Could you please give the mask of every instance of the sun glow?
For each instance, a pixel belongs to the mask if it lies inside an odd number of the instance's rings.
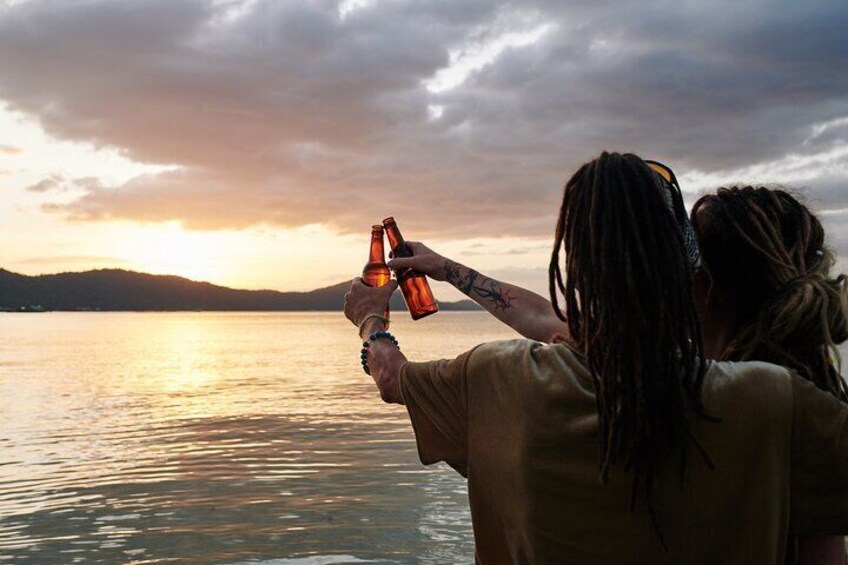
[[[175,224],[169,224],[154,230],[145,230],[144,237],[134,242],[129,252],[131,265],[139,270],[156,274],[177,274],[194,280],[211,281],[221,280],[226,273],[225,259],[222,253],[231,244],[224,233],[216,232],[197,232],[185,231]]]

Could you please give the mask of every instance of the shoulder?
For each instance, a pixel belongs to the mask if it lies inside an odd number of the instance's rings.
[[[757,390],[761,394],[773,390],[782,391],[791,391],[792,373],[784,367],[770,363],[757,361],[731,362],[719,362],[713,361],[709,363],[708,378],[715,386]]]
[[[524,363],[538,363],[548,356],[556,349],[566,349],[565,345],[550,345],[527,339],[516,339],[487,342],[477,346],[467,353],[469,365],[476,367],[488,365],[494,366],[505,365],[513,367],[517,364]]]
[[[519,355],[525,354],[542,345],[541,343],[532,340],[522,339],[513,339],[511,340],[501,340],[482,343],[468,352],[476,358],[485,359],[507,359]]]
[[[516,373],[518,368],[532,359],[535,350],[543,345],[539,342],[523,339],[513,339],[488,342],[480,344],[457,358],[463,364],[469,375],[490,376],[501,373]]]
[[[488,381],[501,376],[516,385],[528,379],[537,382],[546,382],[552,379],[561,379],[563,375],[587,373],[582,357],[565,344],[547,344],[525,339],[509,340],[484,343],[467,353],[467,373]]]
[[[786,368],[770,363],[755,361],[743,362],[711,362],[705,379],[703,388],[704,402],[708,409],[710,405],[733,410],[739,410],[751,415],[763,416],[771,414],[782,419],[791,414],[793,398],[793,382],[796,377]]]

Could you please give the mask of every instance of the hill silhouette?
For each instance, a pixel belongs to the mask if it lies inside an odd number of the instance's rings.
[[[0,268],[0,310],[15,311],[40,307],[46,310],[72,311],[83,310],[122,311],[176,311],[195,310],[218,311],[340,311],[343,306],[343,297],[351,284],[347,282],[306,292],[282,292],[270,290],[240,290],[170,275],[155,275],[119,269],[104,269],[81,272],[71,272],[47,275],[27,276]],[[457,302],[442,302],[439,307],[444,310],[478,310],[478,306],[469,299]],[[392,297],[391,308],[397,312],[407,309],[399,292]]]

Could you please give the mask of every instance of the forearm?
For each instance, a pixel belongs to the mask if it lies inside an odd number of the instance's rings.
[[[408,361],[399,348],[385,338],[373,340],[368,348],[367,359],[371,375],[380,392],[381,399],[387,403],[403,404],[400,388],[400,368]],[[366,341],[371,334],[385,329],[381,321],[376,319],[365,325],[360,336]]]
[[[568,336],[568,325],[557,317],[549,300],[529,290],[493,279],[465,266],[450,260],[445,260],[445,280],[476,302],[501,321],[515,330],[526,338],[546,342],[556,334]]]

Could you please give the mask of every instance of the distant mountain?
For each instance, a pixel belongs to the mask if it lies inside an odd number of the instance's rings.
[[[117,269],[108,269],[34,276],[27,276],[0,269],[0,310],[11,311],[43,309],[47,310],[162,311],[204,310],[213,311],[341,311],[343,304],[343,297],[351,285],[347,282],[307,292],[281,292],[269,290],[239,290],[174,276],[162,276]],[[480,310],[473,301],[465,300],[457,302],[441,302],[441,310]],[[392,297],[391,308],[396,311],[406,310],[399,291]]]

